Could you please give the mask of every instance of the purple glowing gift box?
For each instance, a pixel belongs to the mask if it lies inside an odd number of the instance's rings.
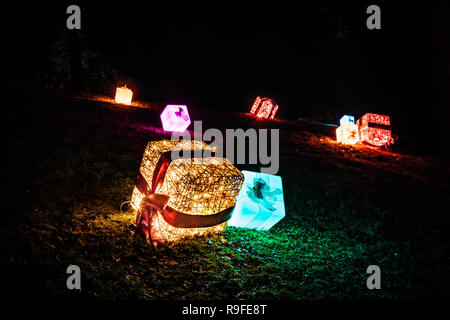
[[[163,111],[160,116],[162,124],[164,131],[168,131],[181,132],[185,131],[191,123],[190,119],[186,105],[167,105]]]

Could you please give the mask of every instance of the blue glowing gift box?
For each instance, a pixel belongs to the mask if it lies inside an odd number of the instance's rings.
[[[344,115],[340,120],[340,125],[355,124],[355,121],[354,116],[348,115]]]
[[[247,171],[243,170],[244,178],[244,183],[236,201],[236,204],[231,218],[228,222],[228,226],[232,226],[260,230],[267,230],[285,217],[285,208],[283,195],[282,180],[280,176],[265,174],[257,172]]]

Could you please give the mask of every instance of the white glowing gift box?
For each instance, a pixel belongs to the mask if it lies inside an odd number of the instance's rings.
[[[231,218],[228,222],[229,226],[239,227],[260,230],[268,230],[285,217],[285,208],[283,194],[282,180],[280,176],[266,174],[243,170],[244,178],[244,183],[236,201],[236,204]]]
[[[359,132],[358,127],[355,123],[354,117],[350,115],[344,115],[340,120],[340,125],[336,130],[336,139],[338,143],[347,144],[355,144],[359,142]]]
[[[153,245],[166,244],[188,236],[197,236],[222,232],[231,216],[233,208],[244,178],[243,174],[225,158],[214,157],[213,148],[201,141],[184,140],[180,141],[165,140],[149,142],[144,153],[137,181],[132,196],[132,205],[136,212],[136,226]],[[177,153],[184,157],[176,157]],[[185,150],[184,154],[178,151]]]
[[[345,124],[341,124],[336,130],[336,138],[337,142],[344,144],[355,144],[359,142],[359,134],[358,127],[356,124],[352,123],[349,123]]]
[[[119,87],[116,89],[115,102],[119,104],[131,105],[133,93],[132,90],[128,89],[125,85],[124,87]]]

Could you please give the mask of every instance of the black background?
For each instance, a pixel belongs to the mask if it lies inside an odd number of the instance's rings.
[[[246,112],[256,95],[269,96],[280,104],[279,117],[291,119],[302,117],[336,123],[342,114],[350,113],[358,117],[367,112],[385,113],[391,116],[395,133],[415,138],[420,146],[443,146],[442,142],[448,143],[448,2],[413,1],[378,1],[381,11],[381,30],[366,29],[367,7],[373,2],[363,1],[303,1],[299,3],[261,2],[220,2],[206,3],[144,2],[78,1],[82,14],[82,29],[79,33],[83,48],[90,48],[100,51],[104,60],[118,68],[126,77],[138,98],[165,102],[194,104],[206,108],[224,108]],[[25,86],[33,86],[39,83],[37,76],[48,68],[47,58],[51,44],[68,32],[66,25],[68,2],[10,3],[3,11],[6,24],[4,41],[9,82]]]

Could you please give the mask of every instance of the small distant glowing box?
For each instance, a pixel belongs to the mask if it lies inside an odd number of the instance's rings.
[[[387,146],[393,142],[393,138],[391,136],[390,117],[386,115],[383,115],[371,113],[367,113],[359,119],[358,119],[356,123],[359,129],[359,135],[360,141],[373,146],[379,147],[383,146]]]
[[[123,87],[119,87],[116,89],[115,102],[119,104],[131,105],[133,93],[132,90],[131,90],[125,86]]]
[[[191,122],[189,115],[188,110],[186,105],[167,105],[163,111],[160,116],[162,124],[164,131],[179,132],[183,132],[187,129]]]
[[[277,104],[274,100],[267,98],[258,96],[255,100],[250,111],[250,113],[254,115],[258,118],[269,119],[274,119],[276,113],[278,109],[278,105]]]
[[[222,232],[225,228],[231,214],[244,179],[243,174],[226,159],[213,156],[214,149],[202,141],[180,140],[182,141],[163,140],[149,142],[144,153],[136,185],[133,191],[131,201],[132,206],[136,211],[136,228],[143,233],[146,239],[152,242],[155,247],[159,244],[168,244],[184,237],[197,236]]]
[[[258,230],[268,230],[285,217],[285,208],[283,194],[282,180],[280,176],[265,174],[257,172],[247,171],[243,170],[244,178],[244,183],[236,201],[236,205],[231,218],[228,223],[229,226],[233,226]]]
[[[353,116],[349,115],[344,115],[340,120],[340,125],[353,124],[355,124],[355,120]]]

